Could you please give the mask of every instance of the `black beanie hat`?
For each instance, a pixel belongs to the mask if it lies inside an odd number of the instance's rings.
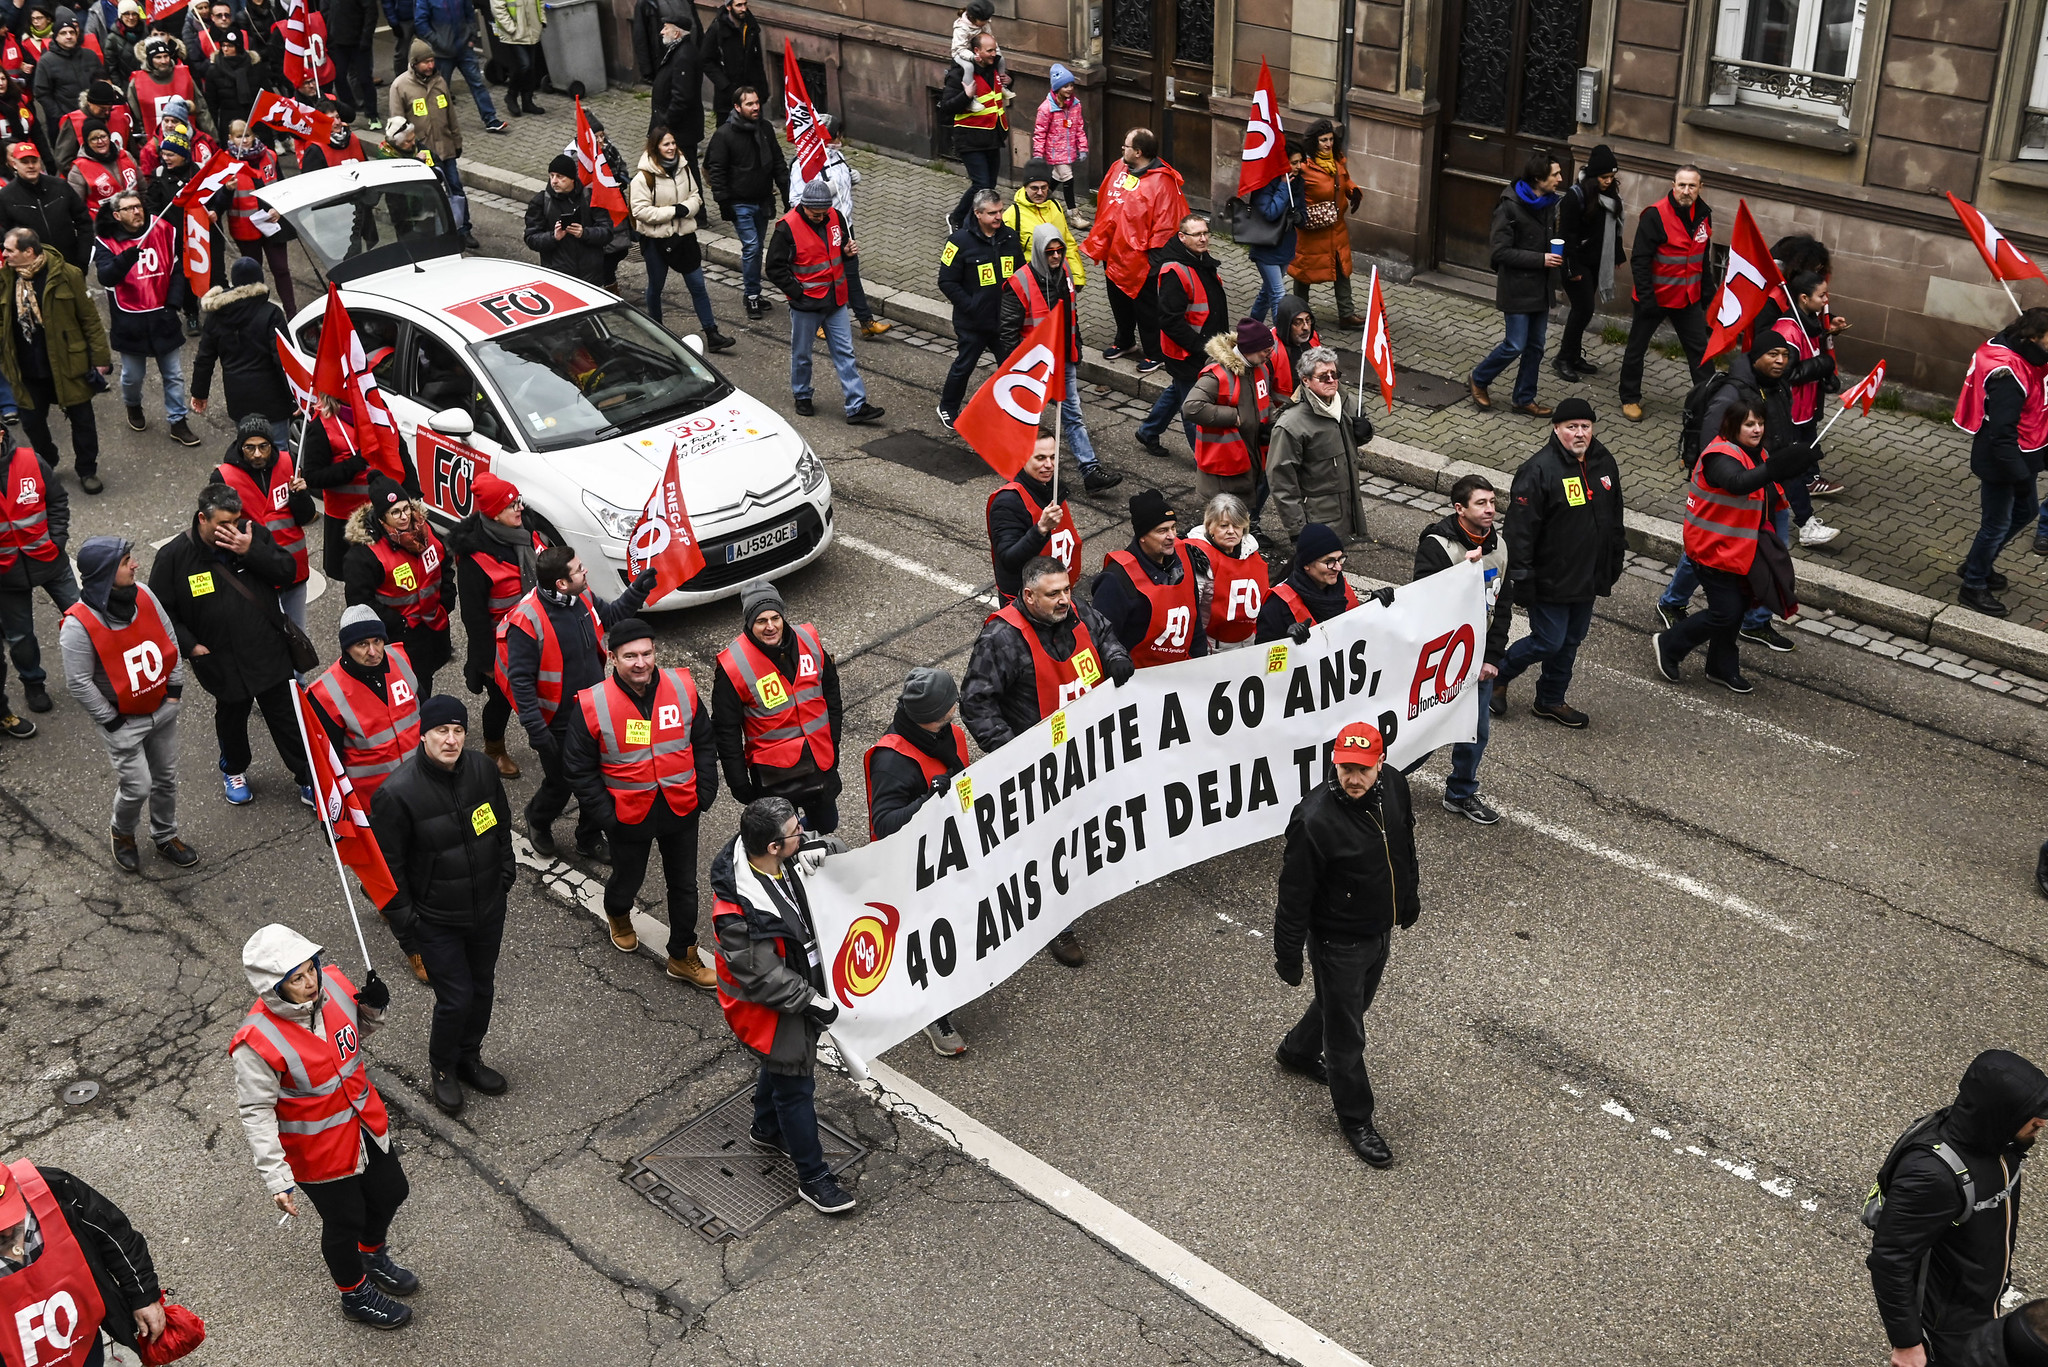
[[[1576,420],[1591,422],[1596,420],[1594,410],[1590,402],[1581,397],[1573,396],[1561,401],[1554,409],[1551,416],[1553,426]]]
[[[550,161],[547,168],[550,175],[558,174],[575,179],[578,175],[578,164],[575,158],[565,154],[559,154]]]
[[[379,520],[397,506],[411,500],[402,485],[381,472],[371,473],[367,486],[367,496],[373,511],[373,517]]]
[[[1585,166],[1585,174],[1594,177],[1618,170],[1618,160],[1610,147],[1604,143],[1596,146],[1589,154]]]
[[[1793,352],[1792,344],[1774,330],[1758,332],[1747,356],[1752,365],[1773,350],[1785,350],[1789,357]]]
[[[638,618],[629,617],[613,623],[605,638],[605,650],[615,652],[627,644],[642,639],[652,639],[654,634],[651,628],[645,621]]]
[[[436,694],[420,705],[419,717],[421,735],[440,727],[452,723],[468,729],[468,719],[465,705],[455,697],[443,694]]]
[[[1304,525],[1296,541],[1296,566],[1308,564],[1343,550],[1342,541],[1332,529],[1324,524],[1312,522]]]
[[[1130,517],[1135,535],[1142,536],[1174,517],[1174,513],[1164,494],[1156,488],[1147,488],[1131,496],[1129,500]]]

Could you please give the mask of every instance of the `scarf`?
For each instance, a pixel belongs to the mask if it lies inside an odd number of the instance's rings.
[[[1312,411],[1327,419],[1341,424],[1343,420],[1342,407],[1342,393],[1341,384],[1336,395],[1326,401],[1319,395],[1304,381],[1297,389],[1297,398],[1307,403]]]
[[[530,533],[523,527],[509,527],[492,519],[482,518],[479,522],[480,527],[491,540],[506,545],[516,551],[522,589],[532,588],[536,577],[535,554]]]
[[[537,592],[543,601],[557,607],[566,608],[576,601],[576,596],[566,595],[550,587],[538,587]]]
[[[42,330],[43,323],[37,279],[43,268],[47,255],[39,255],[36,265],[25,271],[16,269],[16,300],[19,325],[25,337],[32,339]]]
[[[1339,177],[1337,160],[1333,154],[1327,155],[1316,155],[1310,160],[1335,182]]]
[[[1603,301],[1610,300],[1615,292],[1614,282],[1618,251],[1618,233],[1609,231],[1604,234],[1600,268],[1598,298]],[[1618,195],[1603,194],[1598,196],[1598,202],[1611,219],[1618,222],[1621,212],[1621,205]]]
[[[115,586],[108,590],[105,615],[111,624],[124,625],[133,620],[137,610],[138,588],[132,584],[124,588]]]
[[[1517,180],[1514,184],[1514,191],[1517,197],[1524,205],[1537,209],[1547,209],[1555,205],[1559,197],[1556,193],[1537,194],[1524,182]]]

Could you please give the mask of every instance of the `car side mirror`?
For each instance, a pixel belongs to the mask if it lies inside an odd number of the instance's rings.
[[[429,420],[430,427],[437,433],[454,438],[467,438],[474,432],[474,424],[470,414],[460,408],[448,408],[435,413]]]
[[[704,354],[704,345],[701,336],[697,334],[688,334],[682,338],[683,344],[700,357]]]

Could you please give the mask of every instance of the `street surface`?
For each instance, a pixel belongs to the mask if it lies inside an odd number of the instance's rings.
[[[1367,1170],[1340,1143],[1326,1094],[1273,1066],[1272,1047],[1310,997],[1273,976],[1269,936],[1278,846],[1254,848],[1145,888],[1080,922],[1090,961],[1076,972],[1044,958],[955,1018],[972,1050],[946,1061],[914,1037],[884,1061],[1378,1367],[1875,1363],[1883,1354],[1855,1208],[1904,1122],[1947,1101],[1967,1060],[1993,1045],[2048,1056],[2039,1016],[2048,934],[2030,875],[2041,823],[2048,717],[2023,702],[1804,635],[1789,657],[1745,649],[1753,697],[1656,678],[1648,644],[1654,585],[1632,573],[1602,605],[1571,698],[1595,720],[1576,734],[1529,716],[1530,679],[1495,726],[1482,789],[1509,819],[1483,830],[1438,808],[1441,754],[1416,774],[1424,916],[1397,944],[1367,1035],[1392,1170]],[[395,994],[391,1024],[368,1048],[398,1123],[414,1194],[393,1228],[394,1250],[424,1281],[413,1326],[388,1338],[342,1320],[318,1257],[315,1216],[282,1230],[252,1170],[235,1111],[226,1043],[248,1003],[238,948],[258,924],[285,919],[359,968],[329,855],[258,728],[251,807],[230,809],[214,781],[210,700],[192,688],[183,725],[182,832],[204,861],[182,877],[144,848],[142,878],[122,878],[105,851],[111,777],[93,727],[64,695],[33,741],[0,745],[2,1070],[7,1151],[78,1172],[118,1201],[148,1236],[164,1283],[210,1322],[206,1364],[646,1362],[652,1364],[1243,1363],[1265,1355],[1176,1291],[835,1076],[821,1082],[821,1113],[875,1150],[849,1177],[861,1212],[834,1223],[799,1205],[750,1238],[713,1248],[617,1180],[625,1161],[749,1077],[712,997],[678,986],[527,872],[514,894],[488,1060],[512,1085],[449,1122],[428,1101],[425,1040],[430,1001],[373,919],[369,945]],[[846,428],[822,366],[817,418],[795,420],[831,469],[841,544],[780,589],[838,657],[847,704],[845,835],[863,832],[859,755],[887,723],[905,670],[934,662],[960,672],[986,605],[985,473],[959,484],[862,451],[894,431],[943,436],[931,415],[945,357],[892,340],[858,346],[880,429]],[[146,547],[183,529],[192,495],[229,440],[217,408],[196,451],[169,442],[153,389],[143,435],[102,403],[104,497],[74,495],[74,538],[117,532]],[[1090,412],[1097,441],[1126,484],[1074,509],[1095,558],[1127,540],[1124,497],[1154,480],[1191,515],[1192,465],[1139,454],[1127,414]],[[713,285],[722,324],[742,342],[718,363],[738,383],[787,413],[787,313],[745,327],[734,290]],[[708,672],[737,627],[736,605],[658,618],[661,661]],[[1356,573],[1405,583],[1423,511],[1379,501]],[[2040,1200],[2025,1206],[2018,1282],[2047,1288]],[[485,203],[476,219],[487,252],[525,259],[515,218]],[[310,634],[331,659],[341,593],[331,584],[311,606]],[[706,818],[703,864],[736,827],[726,795]],[[514,727],[515,803],[530,797],[539,768]],[[97,1101],[68,1108],[57,1093],[80,1077],[103,1084]],[[56,620],[39,610],[45,659],[55,665]],[[667,317],[689,323],[679,281]]]

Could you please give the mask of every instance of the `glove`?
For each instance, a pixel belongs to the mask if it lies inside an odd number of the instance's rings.
[[[1385,586],[1373,592],[1370,596],[1377,598],[1384,607],[1391,608],[1394,602],[1395,590],[1392,586]]]
[[[643,570],[635,579],[631,587],[636,592],[643,596],[652,592],[658,581],[657,571],[650,567]]]
[[[951,778],[946,775],[941,775],[934,778],[929,786],[928,791],[930,795],[942,794],[949,790],[951,783]]]
[[[1352,434],[1355,445],[1365,446],[1373,440],[1374,428],[1370,417],[1361,412],[1352,419]]]
[[[1358,210],[1362,200],[1362,191],[1354,187],[1350,192],[1348,197],[1350,210],[1354,213]]]
[[[128,715],[118,713],[111,721],[101,723],[103,729],[110,734],[119,730],[125,723]]]
[[[482,695],[485,691],[484,677],[481,673],[473,671],[465,671],[464,680],[466,691],[472,695]]]
[[[1299,986],[1304,978],[1304,964],[1300,949],[1292,951],[1276,951],[1275,971],[1278,977],[1290,987]]]
[[[1310,624],[1303,622],[1295,622],[1288,629],[1288,636],[1296,644],[1306,644],[1310,636]]]
[[[1109,662],[1108,671],[1115,685],[1120,688],[1129,681],[1135,671],[1135,667],[1126,654]]]
[[[830,1028],[839,1015],[839,1007],[821,995],[816,995],[804,1009],[803,1014],[806,1019],[822,1030]]]
[[[1404,930],[1412,927],[1416,922],[1419,916],[1419,911],[1411,911],[1397,916],[1397,925]]]
[[[718,201],[716,206],[718,211],[718,215],[721,221],[732,222],[733,218],[732,205],[726,201]]]
[[[360,1005],[375,1010],[381,1011],[387,1008],[390,1002],[390,991],[388,985],[380,979],[375,970],[371,968],[357,991],[357,1000]]]

